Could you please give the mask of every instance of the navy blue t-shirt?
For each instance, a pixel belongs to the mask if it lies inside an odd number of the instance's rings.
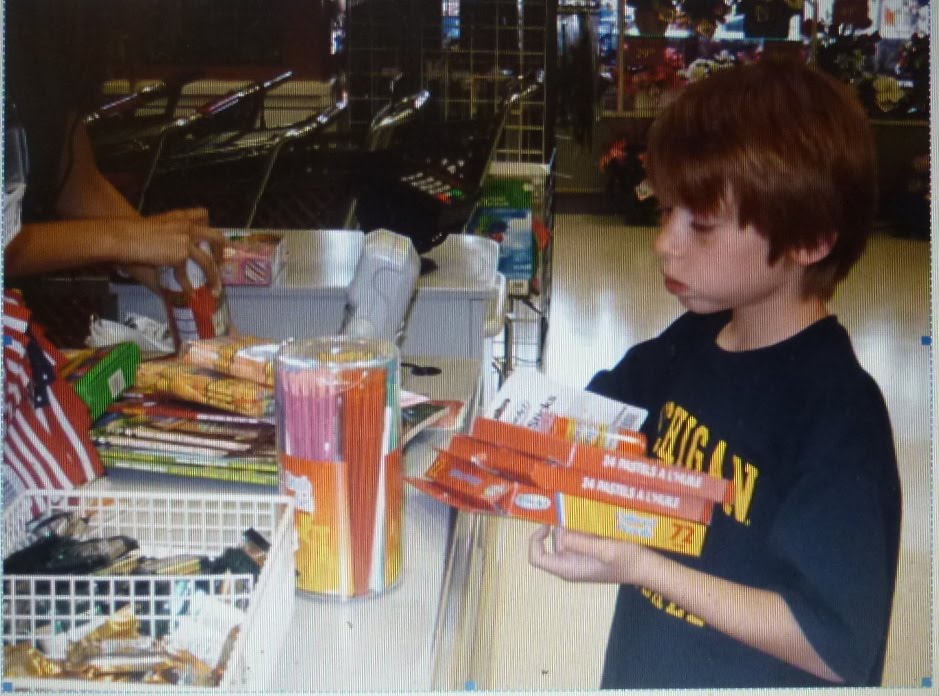
[[[650,455],[670,465],[692,468],[735,481],[735,503],[717,508],[700,557],[675,556],[686,565],[743,585],[780,593],[811,644],[831,668],[851,685],[880,685],[896,574],[901,510],[900,488],[892,432],[884,400],[875,382],[859,365],[847,334],[834,317],[826,317],[777,345],[751,351],[727,352],[715,340],[730,314],[684,314],[657,338],[634,346],[614,369],[596,374],[587,389],[650,410],[643,430],[650,444]],[[604,665],[602,688],[804,687],[828,683],[708,627],[702,620],[647,589],[620,587]]]

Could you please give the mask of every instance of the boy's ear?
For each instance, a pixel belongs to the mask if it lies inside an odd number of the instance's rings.
[[[813,244],[794,248],[789,251],[790,257],[794,262],[802,266],[809,266],[825,258],[831,251],[836,241],[837,237],[836,233],[832,232],[821,237]]]

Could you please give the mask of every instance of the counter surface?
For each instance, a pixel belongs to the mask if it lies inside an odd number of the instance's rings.
[[[240,332],[275,339],[336,334],[341,327],[346,303],[346,289],[352,280],[364,242],[363,233],[349,230],[288,230],[277,232],[285,236],[286,266],[272,286],[231,286],[226,289],[234,325]],[[480,359],[484,354],[484,341],[501,329],[505,290],[504,280],[498,272],[498,246],[490,240],[474,235],[452,235],[425,255],[437,264],[437,270],[420,277],[408,317],[402,349],[405,354]],[[166,321],[165,309],[157,296],[139,284],[114,284],[110,288],[117,297],[120,318],[130,311]]]
[[[454,633],[466,629],[465,614],[476,614],[463,601],[471,583],[468,571],[480,522],[475,516],[462,515],[407,486],[405,509],[404,562],[402,576],[394,587],[377,597],[344,602],[297,593],[291,627],[282,653],[270,662],[275,670],[270,683],[272,691],[317,691],[362,690],[375,691],[428,690],[461,681],[464,646],[473,642]],[[439,367],[441,375],[417,377],[402,369],[403,388],[438,399],[459,399],[469,402],[467,418],[473,416],[479,391],[481,364],[474,360],[415,358],[408,362]],[[167,490],[204,490],[208,492],[265,492],[268,488],[115,470],[99,484],[119,489],[139,490],[145,486]],[[409,474],[422,474],[434,459],[434,447],[444,445],[449,434],[425,430],[405,449],[405,467]]]

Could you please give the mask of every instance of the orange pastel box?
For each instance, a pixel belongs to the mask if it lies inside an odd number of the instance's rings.
[[[494,514],[561,527],[614,539],[627,540],[661,549],[695,556],[700,555],[707,529],[706,524],[639,509],[626,507],[546,488],[531,483],[531,478],[502,475],[468,459],[464,459],[449,452],[441,452],[423,478],[410,477],[406,479],[413,486],[446,504],[472,512]]]
[[[610,504],[679,518],[707,524],[711,521],[714,503],[702,497],[665,492],[638,485],[632,477],[616,477],[616,471],[606,471],[613,476],[598,476],[576,468],[560,466],[525,454],[466,436],[459,435],[452,438],[447,452],[504,476],[550,491],[555,491]]]
[[[666,465],[638,454],[625,455],[592,445],[570,441],[555,435],[535,431],[525,427],[485,418],[476,418],[471,433],[473,438],[561,466],[580,471],[598,478],[632,484],[663,493],[702,498],[722,505],[733,501],[733,486],[731,481],[703,473]]]

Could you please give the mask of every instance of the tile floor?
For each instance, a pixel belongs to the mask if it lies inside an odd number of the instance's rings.
[[[929,332],[929,244],[877,235],[864,258],[837,294],[831,305],[851,334],[861,362],[882,387],[894,426],[904,494],[904,518],[899,575],[884,684],[918,686],[929,673],[930,551],[931,517],[929,359],[921,338]],[[651,250],[653,229],[625,227],[618,218],[567,213],[556,218],[553,290],[544,368],[550,378],[581,388],[595,371],[614,363],[633,343],[656,334],[682,310],[676,301],[663,290]],[[615,590],[609,587],[567,584],[530,567],[527,562],[527,539],[533,527],[521,522],[498,521],[490,540],[487,631],[480,639],[476,670],[480,687],[496,689],[595,689],[598,683]],[[525,326],[520,324],[518,356],[523,360],[535,357],[532,347],[525,345]]]

